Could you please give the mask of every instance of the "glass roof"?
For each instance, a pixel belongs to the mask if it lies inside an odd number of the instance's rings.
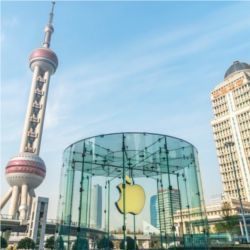
[[[77,142],[65,149],[64,156],[64,164],[70,165],[77,171],[82,171],[87,174],[94,176],[107,176],[112,177],[121,176],[124,168],[127,174],[134,177],[149,177],[156,176],[160,173],[177,173],[182,169],[190,166],[190,164],[195,164],[195,158],[196,150],[193,145],[181,139],[169,136],[149,133],[132,133],[118,133],[101,135],[84,139]]]

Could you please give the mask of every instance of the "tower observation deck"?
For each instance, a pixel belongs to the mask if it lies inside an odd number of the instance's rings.
[[[10,200],[9,212],[8,213],[9,217],[17,219],[25,223],[29,217],[32,201],[35,196],[34,189],[40,185],[44,179],[46,174],[46,169],[44,161],[39,156],[44,120],[49,87],[50,78],[56,71],[58,64],[58,59],[56,54],[50,48],[51,38],[54,30],[53,25],[54,8],[55,2],[52,2],[52,7],[49,15],[49,19],[44,31],[45,35],[42,47],[35,49],[31,54],[29,58],[29,66],[33,73],[31,84],[31,88],[28,103],[23,132],[21,142],[20,151],[18,155],[10,159],[5,169],[6,179],[11,187],[10,189],[1,200],[0,209],[2,209],[7,203]]]

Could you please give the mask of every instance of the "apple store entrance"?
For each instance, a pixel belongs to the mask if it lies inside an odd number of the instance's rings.
[[[189,249],[207,249],[208,230],[196,147],[181,139],[165,135],[149,133],[135,133],[127,132],[101,135],[84,139],[74,143],[65,149],[63,156],[63,164],[61,174],[60,191],[58,211],[58,225],[56,239],[56,249]]]

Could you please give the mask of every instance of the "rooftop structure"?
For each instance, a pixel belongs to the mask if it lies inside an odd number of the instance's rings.
[[[241,71],[250,70],[250,65],[246,63],[237,61],[234,61],[232,65],[230,66],[226,72],[224,77],[225,79],[230,76],[232,76],[232,75]]]

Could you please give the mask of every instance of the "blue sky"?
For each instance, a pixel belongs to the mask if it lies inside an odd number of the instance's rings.
[[[40,155],[45,160],[47,168],[46,179],[36,192],[42,196],[50,196],[49,218],[55,217],[63,150],[74,141],[99,134],[124,131],[143,131],[167,134],[185,139],[198,148],[205,196],[208,201],[222,190],[210,123],[212,116],[210,93],[215,86],[222,81],[225,72],[235,59],[250,63],[250,23],[249,14],[250,2],[103,2],[80,2],[66,1],[56,3],[54,23],[55,31],[52,40],[52,49],[57,53],[59,60],[58,70],[51,80],[41,151]],[[28,66],[28,57],[32,50],[41,45],[43,38],[43,30],[48,17],[50,2],[19,2],[1,1],[1,159],[2,172],[1,191],[6,191],[8,186],[4,178],[4,168],[10,157],[18,154],[31,81],[31,72]]]

